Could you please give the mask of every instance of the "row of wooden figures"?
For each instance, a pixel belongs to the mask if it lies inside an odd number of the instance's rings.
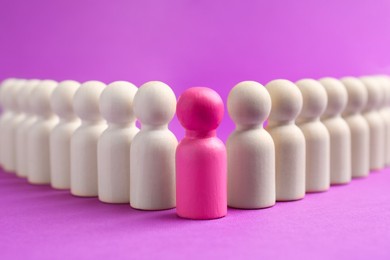
[[[328,190],[331,184],[346,184],[354,177],[366,177],[370,170],[377,170],[390,165],[390,79],[386,76],[371,76],[362,78],[346,77],[341,79],[323,78],[319,80],[304,79],[294,83],[287,80],[273,80],[264,87],[259,83],[252,81],[245,81],[238,84],[230,91],[227,104],[229,114],[237,127],[230,136],[226,145],[216,136],[216,130],[223,116],[225,106],[219,95],[211,89],[203,87],[190,88],[183,92],[176,103],[175,95],[168,85],[158,81],[147,82],[138,89],[129,82],[119,81],[106,85],[97,81],[90,81],[80,84],[75,81],[69,81],[6,79],[0,89],[0,100],[3,110],[0,121],[0,163],[5,171],[12,172],[34,184],[48,184],[57,189],[69,189],[73,195],[85,197],[98,196],[101,201],[109,203],[130,203],[133,208],[145,210],[162,210],[176,207],[178,216],[194,219],[210,219],[224,217],[227,212],[227,205],[237,208],[252,209],[271,207],[278,201],[290,201],[302,199],[306,192],[320,192]],[[176,112],[181,125],[187,130],[184,139],[178,144],[176,137],[167,127]],[[142,123],[140,131],[135,125],[136,118]],[[263,124],[268,117],[268,127],[264,129]]]

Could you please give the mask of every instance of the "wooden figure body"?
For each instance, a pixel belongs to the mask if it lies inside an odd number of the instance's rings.
[[[345,77],[341,79],[341,81],[347,91],[348,97],[346,108],[342,114],[350,129],[351,135],[351,173],[353,178],[360,177],[366,177],[369,173],[369,128],[368,124],[361,114],[362,109],[366,106],[367,100],[367,90],[363,84],[359,79],[352,77]]]
[[[37,115],[37,119],[30,129],[27,138],[28,160],[27,167],[28,165],[28,182],[35,184],[50,184],[50,133],[58,121],[58,117],[54,114],[50,105],[50,98],[58,83],[52,80],[43,80],[33,91],[31,97],[34,111]]]
[[[220,123],[223,117],[224,109],[223,102],[219,95],[213,90],[205,87],[196,87],[185,90],[179,98],[177,106],[177,115],[181,124],[186,130],[185,136],[179,144],[176,152],[177,212],[178,216],[191,219],[212,219],[224,217],[227,213],[227,157],[225,145],[216,135],[216,129]]]
[[[103,92],[100,98],[100,110],[101,114],[108,124],[108,128],[101,135],[98,142],[98,186],[99,200],[108,203],[129,203],[130,199],[130,150],[132,139],[139,130],[135,124],[135,117],[133,113],[133,99],[138,89],[132,84],[124,81],[117,81],[108,85]]]
[[[227,141],[228,171],[228,206],[236,208],[253,209],[270,207],[275,204],[275,150],[274,143],[270,134],[263,128],[263,124],[270,112],[271,108],[271,99],[265,87],[258,83],[253,81],[245,81],[236,85],[230,92],[227,105],[230,116],[236,125],[236,129],[229,137]]]
[[[384,76],[379,76],[375,78],[382,89],[383,95],[383,99],[378,111],[383,121],[385,130],[384,137],[385,141],[383,143],[384,160],[384,164],[386,167],[390,166],[390,78],[387,76],[382,75]]]
[[[51,97],[51,105],[54,112],[59,118],[59,122],[53,129],[50,135],[50,145],[51,187],[58,189],[70,189],[70,143],[72,134],[80,124],[80,120],[73,111],[73,98],[81,83],[71,80],[67,80],[59,83],[58,87],[54,91]]]
[[[331,184],[345,184],[350,182],[352,174],[351,171],[351,134],[350,129],[346,121],[341,116],[342,113],[347,105],[348,95],[346,90],[342,83],[337,79],[333,78],[323,78],[319,80],[325,89],[328,97],[328,103],[325,111],[321,118],[323,123],[328,130],[330,137],[330,180]]]
[[[270,82],[265,86],[271,97],[272,104],[268,127],[267,130],[271,135],[275,144],[275,152],[276,196],[276,201],[290,201],[302,199],[305,195],[305,138],[300,128],[296,126],[295,121],[302,108],[302,96],[299,90],[295,84],[287,80],[278,79]]]
[[[175,189],[175,153],[177,145],[177,140],[175,136],[168,128],[168,124],[172,119],[175,113],[176,105],[176,98],[174,93],[169,86],[162,82],[156,81],[152,81],[144,84],[139,88],[134,98],[134,113],[141,123],[141,129],[134,138],[131,145],[130,162],[130,204],[133,208],[145,210],[161,210],[174,208],[176,204]]]
[[[19,108],[18,101],[18,97],[22,92],[27,81],[19,79],[15,81],[15,83],[8,92],[9,107],[12,112],[12,117],[3,125],[2,130],[2,138],[3,138],[1,143],[4,147],[3,158],[3,169],[7,172],[16,173],[16,130],[18,125],[22,122],[24,118],[24,114]]]
[[[369,140],[370,147],[369,151],[370,165],[370,170],[381,170],[384,166],[384,145],[385,125],[381,117],[378,112],[378,109],[383,99],[383,92],[380,86],[374,78],[370,77],[362,77],[361,80],[365,86],[367,90],[367,103],[363,111],[363,115],[367,122],[369,127],[370,137],[370,142]]]
[[[305,168],[306,174],[306,192],[320,192],[328,190],[330,186],[330,138],[329,133],[325,125],[320,120],[320,118],[327,106],[328,99],[326,90],[318,81],[311,79],[302,79],[295,83],[301,92],[303,100],[303,104],[302,109],[297,119],[297,124],[304,134],[306,146],[306,164]]]
[[[93,197],[98,196],[97,149],[98,140],[102,132],[106,129],[107,125],[101,116],[99,109],[99,98],[106,85],[104,83],[97,81],[88,81],[83,83],[76,92],[73,101],[73,108],[75,113],[81,120],[81,124],[71,136],[71,194],[83,197]]]
[[[33,125],[29,124],[31,117],[31,113],[29,105],[29,99],[34,89],[40,81],[36,79],[32,79],[27,81],[22,90],[18,94],[17,100],[19,108],[22,114],[21,117],[21,121],[16,125],[15,130],[15,144],[14,142],[15,150],[15,157],[16,163],[15,161],[16,174],[20,177],[27,177],[27,172],[23,168],[23,164],[26,163],[26,159],[23,156],[27,153],[26,151],[27,135],[23,132],[25,128],[26,124]]]
[[[15,84],[17,80],[13,78],[11,78],[3,81],[1,85],[0,92],[0,97],[2,112],[0,118],[0,164],[3,168],[4,166],[4,160],[5,154],[7,151],[5,145],[3,134],[4,133],[3,129],[8,125],[8,121],[13,118],[13,112],[9,104],[11,99],[10,98],[11,89]]]

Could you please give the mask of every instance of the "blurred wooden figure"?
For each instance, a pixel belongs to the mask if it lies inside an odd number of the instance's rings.
[[[20,121],[15,128],[15,155],[16,164],[15,166],[16,170],[16,174],[20,177],[27,177],[27,170],[24,169],[24,164],[27,164],[27,156],[23,156],[27,153],[26,145],[27,141],[25,130],[27,124],[29,132],[31,124],[30,121],[32,113],[31,114],[29,103],[29,99],[33,91],[40,81],[36,79],[32,79],[27,81],[23,88],[23,91],[19,92],[17,99],[18,105],[20,110],[22,114]]]
[[[129,203],[130,199],[130,155],[131,143],[134,137],[139,131],[135,124],[135,117],[133,111],[133,100],[137,90],[136,86],[128,82],[122,81],[117,81],[108,85],[103,92],[100,98],[100,111],[103,117],[108,122],[108,127],[101,135],[98,142],[98,188],[99,200],[108,203]]]
[[[106,86],[104,83],[97,81],[87,81],[80,86],[73,99],[73,108],[76,114],[81,120],[81,124],[75,131],[71,137],[71,193],[76,196],[87,197],[93,197],[98,196],[97,148],[98,140],[100,136],[107,126],[100,113],[99,108],[99,99],[101,94]]]
[[[271,135],[275,144],[276,186],[276,201],[290,201],[302,199],[305,195],[305,138],[301,130],[294,122],[301,111],[302,107],[302,95],[296,85],[288,80],[278,79],[268,83],[266,87],[271,97],[272,105],[267,130]]]
[[[32,127],[38,119],[38,117],[34,109],[35,101],[32,97],[32,95],[35,90],[43,82],[38,81],[36,85],[30,85],[31,88],[27,88],[23,95],[26,97],[26,101],[23,106],[26,111],[26,115],[27,115],[26,119],[19,127],[16,133],[17,137],[17,168],[19,176],[24,177],[28,177],[29,164],[28,149],[29,151],[28,144],[28,138],[30,131]]]
[[[3,169],[7,172],[12,173],[16,173],[16,131],[17,127],[22,121],[24,117],[24,113],[20,110],[18,102],[18,98],[20,94],[24,91],[24,87],[27,81],[26,80],[18,79],[12,87],[7,91],[9,102],[8,100],[9,108],[11,111],[11,116],[7,122],[3,124],[2,129],[2,140],[1,145],[5,147],[3,147]]]
[[[367,122],[369,127],[370,137],[369,145],[370,170],[381,170],[384,166],[384,146],[383,146],[385,135],[385,124],[378,111],[383,99],[383,92],[379,84],[374,78],[370,77],[362,77],[360,79],[366,87],[367,91],[367,103],[363,110],[363,115]]]
[[[390,79],[388,76],[382,75],[383,76],[379,76],[375,77],[375,78],[382,89],[383,95],[383,99],[378,111],[384,123],[385,129],[384,137],[385,141],[383,143],[384,159],[384,163],[386,167],[390,166]]]
[[[352,174],[351,171],[351,131],[346,121],[341,116],[347,104],[348,96],[346,89],[338,79],[326,77],[319,80],[319,81],[325,89],[328,97],[328,103],[325,111],[321,118],[322,121],[328,130],[330,137],[330,180],[331,184],[345,184],[350,182]]]
[[[16,83],[18,79],[10,78],[5,80],[1,83],[0,94],[0,103],[2,111],[1,115],[0,116],[0,164],[3,168],[4,167],[5,153],[9,152],[6,150],[4,138],[3,131],[7,126],[8,125],[8,121],[12,119],[14,114],[11,108],[10,102],[11,100],[10,96],[11,95],[11,90]]]
[[[58,84],[56,81],[50,80],[44,80],[33,90],[31,98],[33,103],[33,109],[37,116],[37,119],[29,131],[28,136],[28,143],[27,147],[28,151],[28,182],[35,184],[50,184],[51,175],[50,177],[50,133],[58,121],[58,117],[54,113],[50,104],[50,99],[53,92]]]
[[[59,118],[59,121],[52,131],[50,135],[51,185],[53,188],[60,189],[70,189],[70,170],[71,166],[70,153],[70,147],[71,137],[74,132],[80,125],[80,120],[76,115],[73,108],[73,99],[76,92],[80,86],[79,82],[71,80],[67,80],[59,83],[58,87],[54,91],[51,97],[51,105],[54,112]]]
[[[342,114],[343,117],[350,128],[351,136],[351,174],[353,178],[360,177],[366,177],[369,173],[369,141],[370,141],[369,137],[370,133],[368,124],[361,113],[367,102],[367,90],[363,84],[359,79],[352,77],[343,77],[341,80],[348,94],[347,104],[345,109]]]
[[[304,134],[306,146],[306,164],[305,168],[306,176],[306,192],[320,192],[328,190],[330,186],[330,138],[328,130],[320,120],[320,118],[327,106],[327,94],[325,88],[317,81],[313,79],[302,79],[295,83],[301,92],[303,99],[303,104],[302,109],[297,119],[297,124]]]

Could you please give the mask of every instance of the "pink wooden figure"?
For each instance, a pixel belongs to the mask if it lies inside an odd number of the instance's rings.
[[[203,87],[195,87],[187,90],[180,96],[177,105],[177,115],[180,122],[186,130],[185,138],[179,143],[176,152],[176,189],[177,211],[178,216],[191,219],[212,219],[224,217],[227,213],[227,158],[225,145],[216,135],[216,129],[222,120],[224,112],[224,107],[222,99],[214,90]]]

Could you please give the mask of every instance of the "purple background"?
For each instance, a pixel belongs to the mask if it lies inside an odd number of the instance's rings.
[[[390,193],[389,189],[390,177],[390,169],[381,172],[372,174],[368,178],[355,180],[349,185],[331,187],[330,192],[307,195],[302,201],[279,203],[272,208],[261,210],[239,210],[229,209],[227,217],[221,219],[208,221],[194,221],[177,218],[174,210],[151,212],[134,210],[127,205],[112,205],[101,203],[95,198],[75,198],[66,191],[56,191],[47,186],[39,186],[28,184],[26,180],[0,171],[0,259],[77,259],[245,259],[286,259],[293,260],[316,259],[351,259],[355,260],[366,259],[390,259]]]
[[[108,83],[115,80],[127,80],[139,85],[150,80],[160,80],[170,84],[178,97],[185,88],[199,85],[211,87],[218,91],[225,101],[230,88],[241,80],[256,80],[264,84],[275,78],[286,78],[294,81],[306,77],[360,75],[376,73],[390,73],[390,1],[327,0],[281,1],[100,1],[0,0],[0,79],[10,77],[88,80],[95,79]],[[147,212],[133,210],[127,205],[118,206],[103,204],[96,199],[80,199],[70,196],[68,192],[51,190],[48,186],[29,186],[25,180],[0,172],[0,258],[70,258],[123,257],[137,255],[147,258],[163,256],[202,259],[220,257],[236,259],[248,258],[315,259],[343,258],[364,259],[390,259],[389,245],[390,237],[390,169],[363,180],[356,180],[350,185],[333,187],[330,192],[308,195],[306,199],[293,203],[279,203],[271,209],[252,211],[229,210],[227,218],[211,221],[189,221],[178,219],[173,211]],[[218,133],[224,140],[234,127],[226,114]],[[175,119],[170,127],[181,138],[183,131]]]
[[[83,81],[94,79],[109,83],[115,80],[127,80],[139,86],[148,80],[161,80],[170,85],[178,97],[184,89],[193,86],[207,86],[217,90],[225,101],[230,89],[237,83],[244,80],[256,80],[264,84],[273,79],[286,78],[294,81],[306,77],[360,75],[376,73],[390,73],[390,1],[348,0],[252,1],[215,1],[197,0],[157,1],[126,1],[72,0],[62,1],[40,0],[0,0],[0,79],[8,77],[67,79]],[[224,140],[234,127],[227,114],[218,132]],[[176,119],[172,123],[171,128],[180,138],[183,132]]]

